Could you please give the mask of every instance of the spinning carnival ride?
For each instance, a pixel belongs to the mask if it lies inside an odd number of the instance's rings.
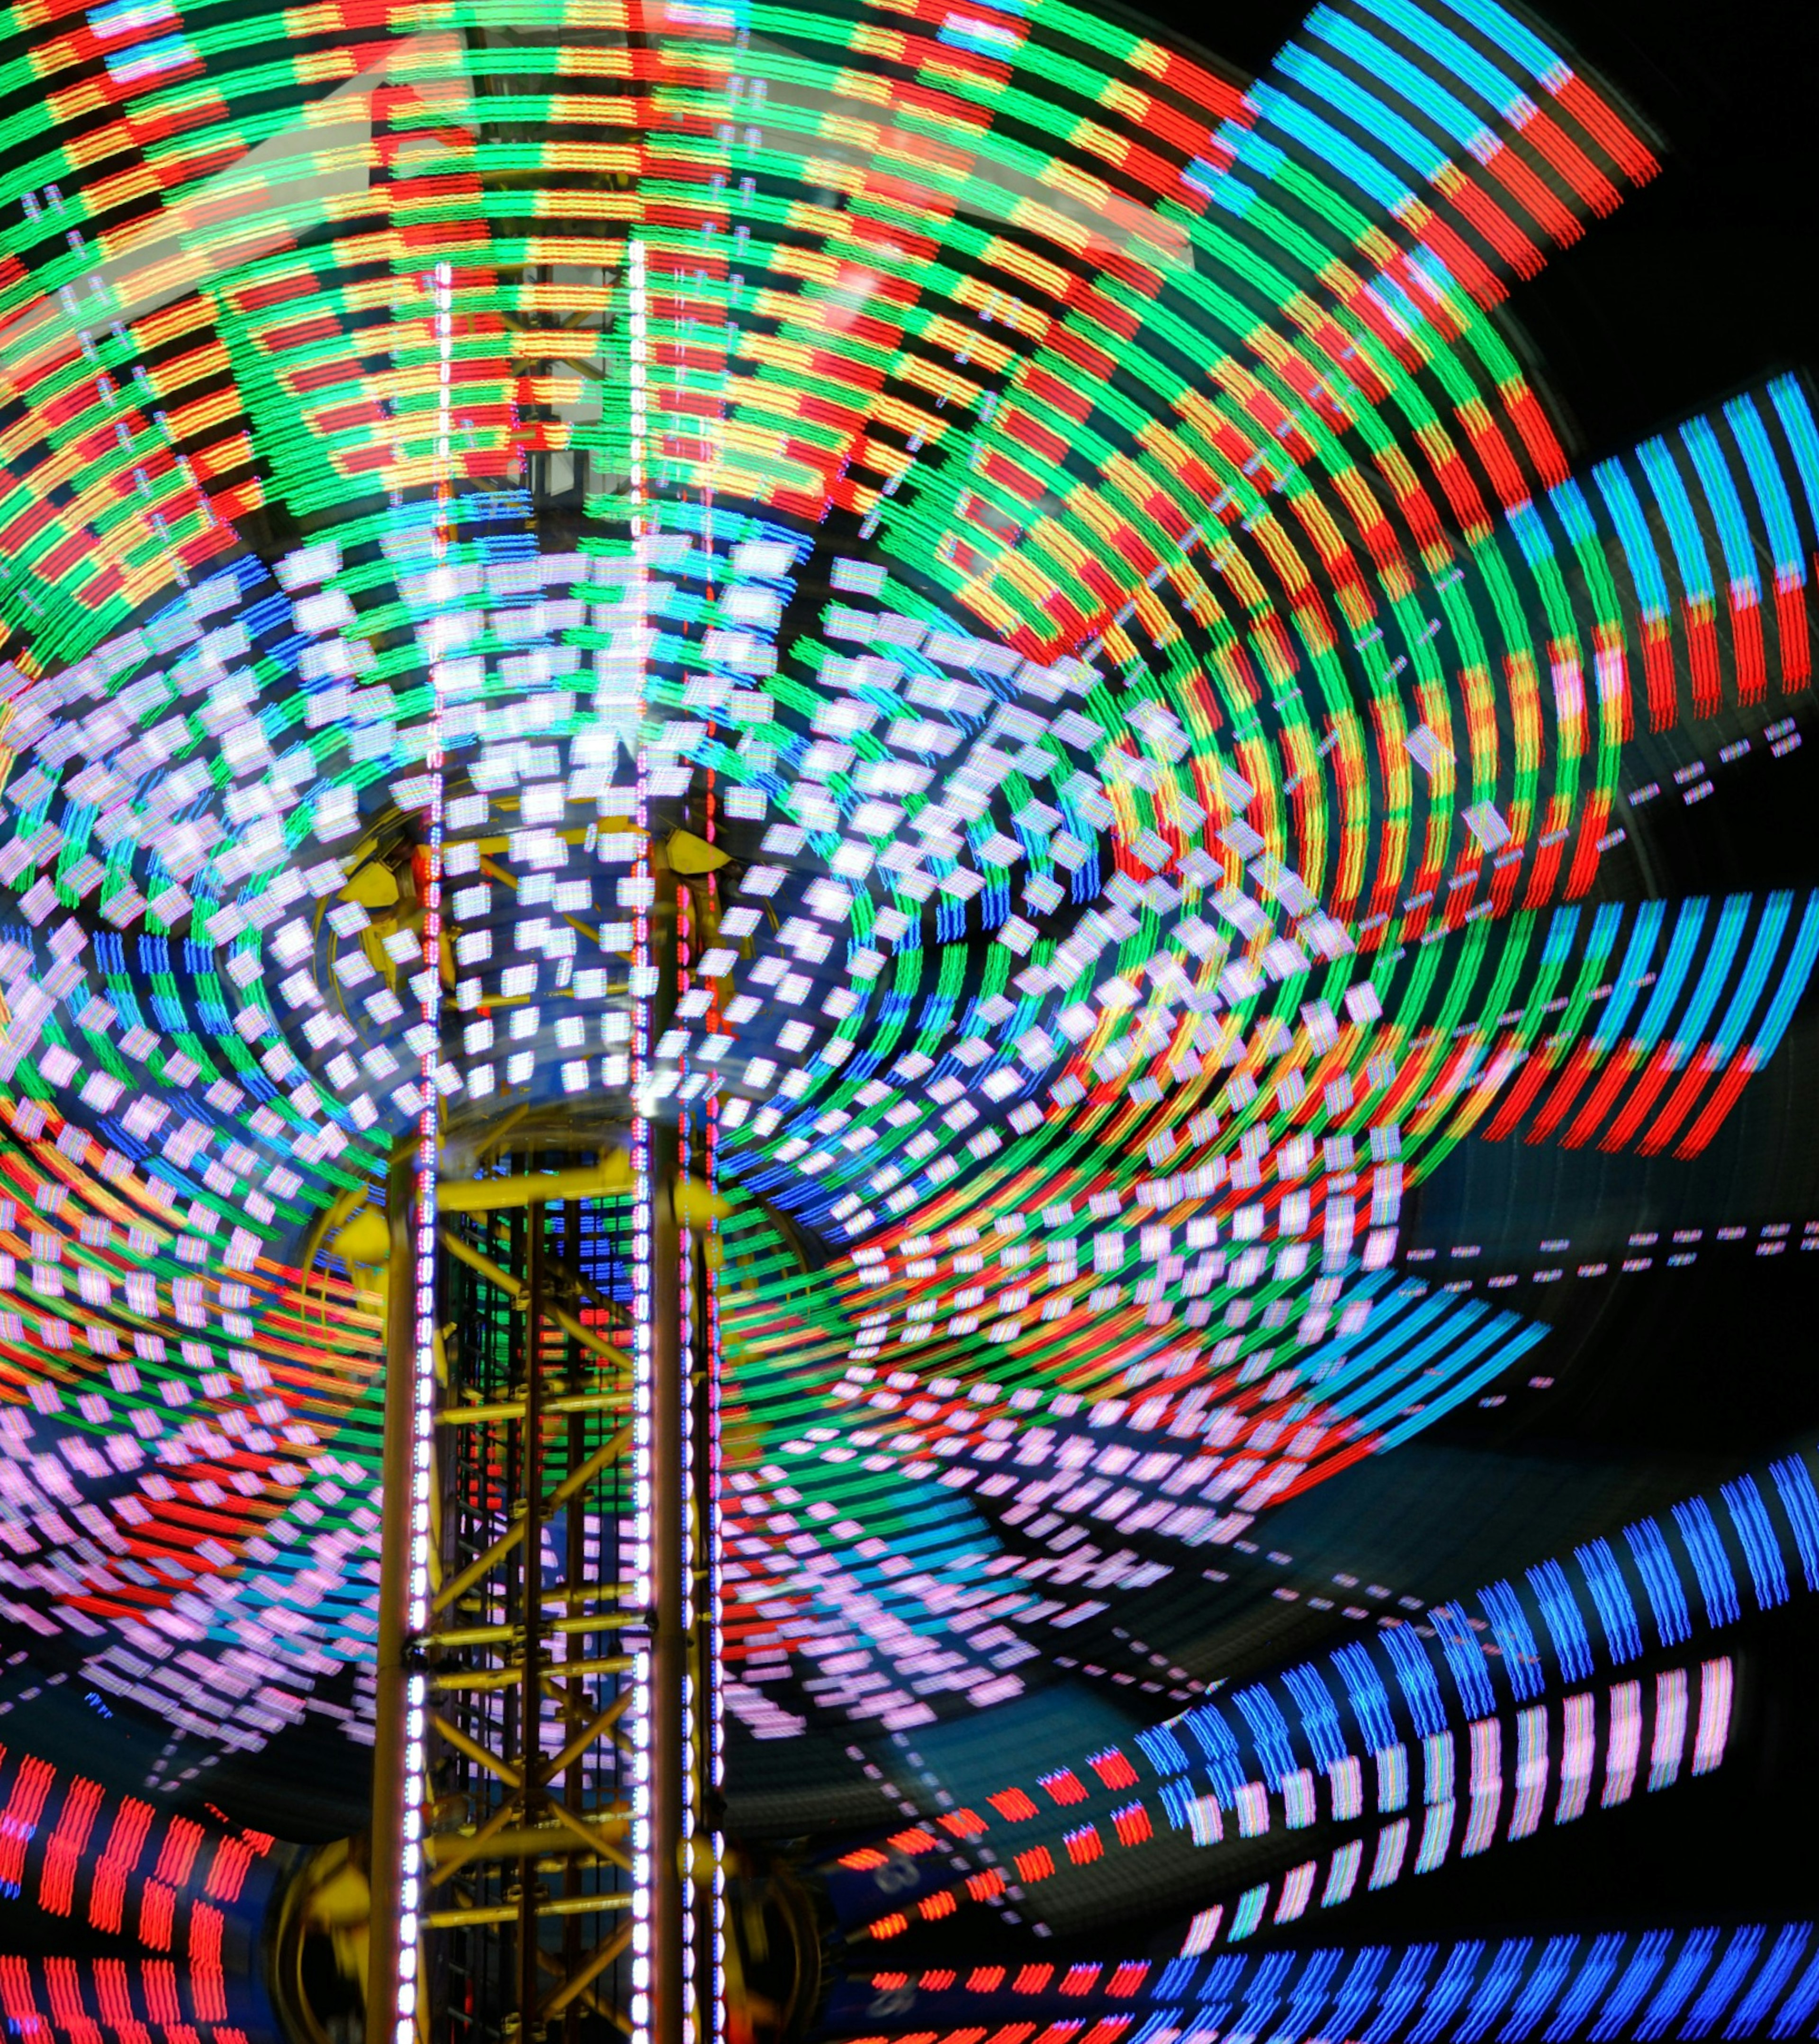
[[[1819,1993],[1804,1925],[1252,1958],[1276,1927],[1721,1766],[1737,1693],[1727,1628],[1819,1586],[1819,1491],[1797,1454],[1447,1600],[1349,1610],[1346,1644],[1260,1658],[1229,1696],[1114,1624],[1145,1591],[1254,1571],[1272,1512],[1546,1362],[1545,1292],[1430,1280],[1406,1252],[1404,1208],[1459,1147],[1699,1160],[1763,1085],[1819,954],[1819,896],[1664,898],[1637,812],[1665,736],[1786,751],[1809,683],[1819,450],[1809,386],[1784,374],[1577,471],[1495,309],[1658,168],[1637,120],[1495,0],[1324,4],[1249,87],[1138,26],[1057,2],[324,0],[297,7],[17,0],[7,12],[0,282],[0,1579],[22,1669],[168,1741],[150,1776],[95,1723],[93,1761],[5,1754],[0,1887],[69,1925],[68,1957],[0,1961],[0,1998],[20,2034],[411,2038],[800,2033],[1015,2041],[1184,2031],[1476,2037],[1518,2017],[1556,2038],[1803,2023]],[[371,1832],[306,1854],[202,1806],[207,1766],[373,1746]],[[856,1792],[793,1828],[869,1833],[784,1868],[725,1844],[735,1751],[850,1746]],[[917,1746],[1015,1726],[970,1800]],[[1125,1653],[1138,1694],[1043,1716],[1070,1670]],[[1123,1913],[1166,1923],[1172,1958],[1073,1961]],[[1006,1970],[939,1957],[1055,1932],[1067,1961]]]

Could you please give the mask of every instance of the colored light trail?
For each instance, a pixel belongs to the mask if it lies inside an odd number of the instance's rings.
[[[1319,7],[1248,86],[1161,38],[1057,0],[783,9],[755,0],[332,0],[306,9],[13,0],[1,31],[0,228],[0,1607],[49,1659],[221,1758],[306,1722],[373,1740],[386,1297],[411,1287],[409,1636],[424,1636],[437,1578],[439,1197],[483,1170],[498,1132],[612,1105],[632,1261],[568,1333],[627,1350],[637,1490],[628,1576],[649,1591],[658,1148],[678,1127],[714,1200],[704,1373],[723,1488],[697,1607],[716,1650],[685,1684],[689,1749],[718,1779],[721,1706],[757,1739],[897,1734],[1009,1703],[1050,1679],[1115,1600],[1219,1558],[1284,1506],[1546,1364],[1546,1301],[1436,1285],[1406,1253],[1406,1212],[1462,1145],[1697,1163],[1785,1047],[1819,957],[1819,895],[1786,886],[1664,897],[1646,864],[1648,743],[1684,730],[1721,761],[1791,741],[1809,690],[1819,453],[1809,385],[1780,373],[1580,468],[1495,309],[1657,173],[1653,141],[1615,95],[1495,0],[1351,0]],[[1222,1903],[1225,1942],[1445,1858],[1454,1838],[1512,1835],[1523,1754],[1596,1750],[1606,1781],[1679,1709],[1675,1750],[1721,1754],[1718,1658],[1686,1642],[1814,1562],[1810,1479],[1775,1478],[1635,1526],[1424,1620],[1466,1714],[1424,1718],[1410,1627],[1376,1627],[1340,1653],[1403,1682],[1395,1739],[1323,1752],[1186,1788],[1172,1732],[1137,1741],[1155,1781],[1042,1846],[1053,1875],[1172,1830],[1243,1828],[1234,1798],[1334,1769],[1444,1739],[1380,1827]],[[411,2035],[420,1850],[403,1818],[398,2044]],[[423,1676],[387,1658],[417,1770],[430,1738]],[[650,1885],[647,1784],[633,1792],[632,1886]],[[395,1158],[414,1173],[408,1221],[386,1190]],[[707,862],[672,835],[689,800]]]
[[[877,1974],[846,1984],[831,2015],[831,2032],[857,2038],[920,2038],[933,2044],[977,2044],[988,2035],[1022,2044],[1040,2034],[1054,2044],[1092,2036],[1101,2044],[1168,2029],[1185,2036],[1268,2035],[1299,2044],[1336,2034],[1473,2044],[1485,2036],[1601,2039],[1627,2034],[1647,2041],[1672,2035],[1797,2036],[1819,2005],[1819,1972],[1809,1957],[1813,1927],[1792,1923],[1354,1949],[1328,1948],[1264,1956],[1007,1966],[982,1965]]]

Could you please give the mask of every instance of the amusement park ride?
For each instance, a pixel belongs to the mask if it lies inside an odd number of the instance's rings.
[[[1612,1270],[1656,1283],[1729,1238],[1705,1161],[1798,1106],[1785,1045],[1819,953],[1819,893],[1672,894],[1651,820],[1722,793],[1722,763],[1792,756],[1809,688],[1819,441],[1808,384],[1786,372],[1577,468],[1497,309],[1660,167],[1641,120],[1500,0],[1337,0],[1246,84],[1160,30],[1072,0],[123,0],[0,10],[0,1608],[24,1644],[0,1673],[0,1714],[69,1684],[94,1751],[0,1750],[0,1891],[72,1943],[0,1960],[0,2004],[17,2034],[210,2044],[718,2044],[1344,2037],[1622,2036],[1793,2034],[1819,2000],[1806,1924],[1330,1949],[1355,1901],[1717,1773],[1750,1705],[1741,1639],[1819,1585],[1819,1492],[1804,1452],[1618,1516],[1508,1513],[1432,1597],[1272,1545],[1272,1515],[1542,1376],[1555,1300]],[[1483,1155],[1575,1210],[1495,1266],[1411,1241],[1408,1206]],[[232,1816],[228,1779],[371,1746],[370,1827],[292,1847]],[[730,1838],[730,1727],[754,1754],[815,1742],[846,1774],[800,1824]]]

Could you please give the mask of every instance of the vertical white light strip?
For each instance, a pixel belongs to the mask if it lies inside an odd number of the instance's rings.
[[[658,977],[652,962],[650,907],[654,894],[648,814],[648,754],[643,736],[648,551],[647,531],[647,310],[644,245],[632,236],[626,254],[629,514],[631,551],[631,610],[638,663],[635,764],[637,855],[632,892],[633,945],[630,977],[633,1270],[633,1513],[626,1565],[632,1609],[647,1609],[651,1602],[653,1224],[651,1123],[646,1111],[650,1048],[650,1005]],[[651,1958],[650,1655],[648,1642],[633,1656],[633,1701],[630,1709],[633,1915],[630,2044],[649,2044]]]
[[[431,700],[425,767],[429,788],[421,884],[424,915],[422,964],[413,984],[422,1027],[413,1269],[414,1316],[411,1517],[405,1634],[419,1636],[428,1622],[430,1505],[434,1424],[439,1070],[440,1061],[441,897],[444,821],[443,617],[454,589],[447,561],[451,463],[452,271],[444,262],[432,272],[432,322],[438,376],[435,473],[436,509],[431,528],[430,615],[424,620],[423,644],[428,659]],[[421,1674],[412,1674],[407,1685],[396,2044],[411,2044],[418,2027],[418,1941],[427,1683]]]
[[[723,1362],[717,1272],[720,1260],[712,1254],[705,1259],[708,1437],[704,1455],[708,1482],[704,1506],[708,1517],[704,1544],[708,1562],[704,1617],[708,1642],[705,1737],[708,1750],[704,1778],[723,1796],[724,1753],[723,1698],[720,1671],[724,1665],[721,1631],[723,1566],[721,1511],[721,1378]],[[711,2035],[718,2040],[727,2036],[725,1961],[726,1907],[724,1842],[716,1827],[711,1829],[712,1861],[710,1935],[712,1976],[708,1986]],[[704,1148],[703,1174],[711,1191],[718,1192],[720,1132],[716,1089],[710,1087],[704,1100]],[[719,1224],[709,1210],[708,1230],[717,1233]]]
[[[693,1877],[693,1842],[698,1827],[700,1769],[698,1711],[691,1662],[685,1660],[681,1684],[684,1831],[689,1844],[690,1874],[682,1889],[682,2004],[685,2035],[697,2033],[695,1881]],[[693,1558],[697,1528],[693,1400],[689,1391],[695,1374],[693,1259],[688,1230],[677,1230],[678,1336],[677,1365],[683,1389],[681,1406],[681,1467],[683,1480],[680,1522],[683,1556]],[[689,990],[693,946],[688,889],[677,885],[674,907],[676,984],[678,997]],[[685,1104],[680,1108],[677,1131],[677,1181],[698,1168],[691,1139],[692,1108]],[[683,1566],[681,1585],[681,1625],[684,1638],[693,1638],[695,1616],[693,1568]]]

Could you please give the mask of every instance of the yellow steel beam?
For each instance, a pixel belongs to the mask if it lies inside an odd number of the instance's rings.
[[[505,1645],[522,1638],[523,1625],[508,1622],[436,1631],[426,1636],[426,1645],[450,1648]],[[584,1614],[544,1621],[539,1629],[545,1632],[567,1635],[582,1635],[593,1631],[628,1627],[644,1623],[643,1613],[616,1612]]]
[[[438,1185],[437,1201],[439,1212],[455,1213],[487,1212],[542,1202],[588,1199],[628,1193],[633,1189],[629,1152],[616,1149],[608,1151],[597,1163],[551,1172],[523,1174],[496,1178],[446,1181]]]
[[[439,1231],[439,1239],[446,1251],[506,1294],[514,1305],[522,1304],[525,1293],[524,1284],[464,1240],[455,1231],[445,1228]]]
[[[524,1405],[520,1402],[481,1404],[446,1409],[437,1415],[438,1423],[444,1427],[509,1421],[523,1419]]]
[[[520,1907],[516,1903],[432,1911],[421,1919],[426,1927],[432,1929],[453,1928],[516,1922]],[[554,1899],[537,1904],[535,1913],[540,1918],[567,1918],[630,1908],[634,1898],[629,1891]]]
[[[524,1523],[520,1520],[508,1529],[492,1546],[443,1585],[430,1604],[432,1617],[447,1608],[462,1594],[491,1572],[523,1540]],[[622,1428],[559,1485],[550,1503],[560,1506],[625,1451],[631,1441],[630,1428]]]
[[[539,1853],[571,1855],[580,1848],[559,1835],[557,1825],[524,1826],[520,1800],[509,1797],[477,1832],[432,1832],[425,1838],[425,1852],[432,1866],[431,1885],[438,1885],[474,1861],[497,1858],[520,1859]],[[628,1812],[616,1804],[600,1812],[608,1836],[623,1836],[629,1821]],[[585,1842],[588,1850],[597,1851],[603,1841],[589,1838]],[[509,1828],[515,1816],[520,1820],[516,1829]]]
[[[550,1501],[553,1507],[566,1503],[605,1468],[626,1452],[631,1443],[631,1430],[627,1427],[622,1429],[570,1473],[557,1488]]]
[[[622,1366],[629,1358],[603,1337],[585,1326],[576,1317],[559,1307],[552,1308],[550,1316],[566,1332],[580,1343]]]
[[[428,1833],[424,1840],[425,1855],[432,1868],[430,1881],[432,1887],[447,1879],[469,1860],[485,1855],[495,1839],[504,1835],[513,1815],[522,1812],[516,1799],[505,1802],[475,1834]]]
[[[543,1202],[599,1197],[628,1193],[633,1189],[629,1152],[614,1148],[596,1163],[551,1172],[519,1174],[507,1177],[443,1181],[438,1187],[438,1211],[452,1213],[489,1212]],[[708,1220],[725,1218],[731,1211],[730,1201],[700,1181],[679,1178],[673,1195],[676,1219],[683,1227],[700,1227]]]
[[[512,1687],[524,1683],[526,1671],[520,1664],[497,1669],[436,1672],[430,1678],[433,1687],[444,1692],[485,1692]],[[635,1666],[635,1658],[628,1654],[564,1662],[556,1664],[564,1675],[623,1673]]]
[[[538,1772],[543,1780],[555,1779],[603,1736],[608,1735],[628,1705],[631,1697],[628,1692],[578,1732],[559,1751],[543,1762]],[[515,1791],[521,1786],[522,1772],[509,1762],[493,1754],[439,1714],[431,1719],[433,1727],[448,1743],[491,1771]]]
[[[545,1778],[555,1779],[604,1735],[608,1735],[631,1701],[632,1693],[628,1690],[589,1724],[580,1728],[567,1743],[543,1765]]]
[[[520,1824],[469,1838],[460,1834],[436,1834],[438,1881],[478,1861],[517,1861],[541,1854],[571,1858],[584,1850],[620,1864],[614,1840],[624,1836],[629,1819],[616,1815],[590,1829],[578,1824]]]
[[[560,1800],[551,1796],[547,1799],[547,1809],[588,1849],[629,1872],[630,1859],[607,1842],[593,1825],[570,1811]],[[627,1821],[621,1819],[615,1827],[622,1837],[629,1827]]]
[[[504,1116],[476,1153],[476,1162],[483,1161],[489,1154],[502,1144],[506,1136],[529,1112],[528,1102],[517,1106]]]
[[[432,1601],[429,1610],[432,1616],[447,1608],[462,1593],[485,1577],[523,1540],[524,1523],[520,1520],[514,1523],[491,1546],[446,1582]]]
[[[581,1988],[578,1997],[583,2005],[595,2013],[612,2022],[628,2038],[634,2034],[634,2027],[629,2018],[621,2009],[601,2001],[590,1984]],[[558,1981],[566,1978],[562,1967],[553,1955],[539,1949],[536,1955],[538,1965],[542,1971],[556,1977]]]
[[[631,1942],[632,1928],[627,1924],[597,1950],[579,1972],[571,1976],[543,2003],[539,2013],[545,2020],[559,2014],[589,1988],[592,1982],[620,1956]]]
[[[591,1412],[622,1411],[628,1408],[631,1398],[627,1392],[594,1392],[570,1394],[544,1400],[542,1409],[548,1415],[563,1415]]]
[[[570,1394],[543,1400],[542,1408],[546,1415],[567,1415],[578,1412],[624,1411],[630,1405],[629,1394],[614,1391]],[[525,1416],[524,1402],[519,1400],[451,1408],[437,1415],[439,1424],[447,1426],[520,1420]]]
[[[521,1786],[521,1771],[486,1748],[439,1714],[431,1717],[432,1727],[451,1746],[493,1772],[514,1790]]]

